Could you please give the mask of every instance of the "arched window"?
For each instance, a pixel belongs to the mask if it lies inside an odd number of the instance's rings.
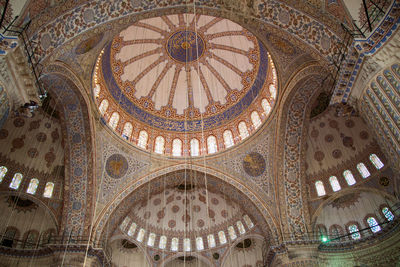
[[[376,168],[377,169],[381,169],[384,165],[383,163],[376,154],[371,154],[369,158],[370,158],[370,160]]]
[[[120,229],[123,231],[125,231],[125,230],[128,225],[130,221],[130,217],[126,216],[128,217],[125,217],[123,221],[120,225]]]
[[[163,235],[163,236],[160,237],[159,246],[160,249],[165,249],[166,247],[167,241],[167,237]]]
[[[178,246],[179,242],[178,238],[174,237],[173,239],[172,237],[171,244],[171,251],[176,251],[178,250]]]
[[[47,182],[45,186],[45,190],[44,191],[43,196],[47,198],[51,198],[53,193],[54,185],[55,184],[51,182]]]
[[[276,88],[274,84],[270,84],[269,86],[269,90],[271,95],[271,97],[275,99],[276,97],[277,92]]]
[[[108,100],[104,99],[101,103],[99,107],[100,114],[103,115],[104,115],[107,110],[109,105]]]
[[[384,207],[382,210],[382,212],[385,217],[388,221],[392,221],[394,219],[394,215],[393,214],[389,209],[388,207]]]
[[[354,185],[356,182],[353,175],[350,170],[345,170],[343,173],[343,175],[346,181],[349,186]]]
[[[164,153],[164,148],[165,140],[162,136],[158,136],[157,138],[156,136],[155,143],[155,147],[154,149],[155,153],[162,154]]]
[[[50,229],[41,234],[41,240],[42,244],[46,244],[50,243],[51,239],[51,238],[55,236],[55,231],[54,229]]]
[[[271,106],[267,99],[263,98],[265,99],[262,99],[261,104],[263,108],[265,114],[268,115],[271,111]]]
[[[192,140],[191,138],[190,145],[190,152],[191,156],[199,156],[199,141],[197,139],[193,138]]]
[[[226,237],[224,231],[219,231],[218,234],[218,236],[220,244],[225,244],[227,242]]]
[[[330,230],[330,234],[331,238],[337,238],[341,236],[342,235],[341,230],[338,225],[335,225],[331,226]]]
[[[251,120],[253,124],[254,127],[257,128],[261,125],[261,121],[259,115],[257,111],[253,111],[251,114]]]
[[[325,226],[323,225],[318,225],[317,228],[318,234],[318,238],[322,239],[324,236],[326,239],[327,233],[327,231]]]
[[[204,249],[204,245],[202,237],[196,237],[196,247],[198,251],[199,249],[199,251]]]
[[[14,240],[18,239],[18,231],[16,228],[12,227],[7,227],[7,228],[3,236],[3,238],[1,244],[2,246],[9,247],[13,247],[14,243]]]
[[[209,248],[212,248],[216,246],[216,244],[215,239],[213,234],[209,234],[207,237],[208,245]]]
[[[318,196],[324,196],[326,194],[324,186],[322,181],[316,181],[315,184],[315,186],[317,193]]]
[[[97,98],[98,97],[100,92],[100,88],[99,84],[96,84],[96,85],[93,89],[95,97]]]
[[[133,127],[131,123],[130,122],[126,122],[128,123],[125,123],[124,128],[122,134],[122,135],[126,140],[130,140],[129,139],[132,133],[133,129]]]
[[[225,130],[223,134],[224,144],[226,148],[228,148],[234,145],[233,136],[231,131],[229,130]]]
[[[370,173],[364,163],[358,163],[357,166],[357,168],[359,172],[363,178],[366,178],[370,176]]]
[[[35,194],[39,183],[39,180],[34,178],[32,180],[31,178],[27,191],[27,193],[32,194],[32,195]]]
[[[360,232],[359,234],[359,230],[357,226],[358,225],[353,224],[348,227],[348,228],[350,235],[351,233],[351,238],[354,240],[360,239],[361,237]]]
[[[130,227],[128,231],[128,235],[130,236],[133,236],[136,230],[137,226],[137,224],[133,222]]]
[[[144,130],[142,130],[141,132],[140,130],[138,142],[138,146],[144,149],[146,149],[147,145],[148,135],[146,131]]]
[[[172,145],[172,155],[175,156],[182,156],[182,141],[179,139],[174,139]]]
[[[367,222],[370,228],[373,233],[379,232],[381,229],[381,228],[378,223],[374,217],[369,217],[368,219],[367,217]]]
[[[15,173],[15,174],[9,186],[10,188],[14,189],[18,189],[20,185],[23,178],[23,175],[20,173]]]
[[[191,251],[191,243],[189,238],[184,238],[183,241],[183,249],[186,253],[187,252]]]
[[[24,248],[35,248],[38,238],[38,233],[36,231],[30,230],[26,235],[25,241]]]
[[[235,240],[237,237],[235,230],[233,226],[229,226],[228,229],[228,233],[231,240]]]
[[[252,221],[248,215],[244,215],[243,218],[245,222],[249,229],[253,228],[254,226],[253,222]]]
[[[240,234],[242,235],[246,233],[246,231],[242,222],[241,221],[237,221],[237,222],[236,224]]]
[[[116,130],[115,129],[118,124],[120,116],[119,115],[117,112],[114,112],[111,117],[109,121],[109,125],[112,129]]]
[[[156,236],[155,233],[150,233],[149,236],[147,244],[148,246],[153,247],[154,245]]]
[[[139,242],[142,242],[144,238],[146,231],[145,229],[141,228],[140,229],[137,236],[136,240]]]
[[[212,135],[210,135],[207,139],[207,144],[208,152],[209,154],[216,153],[217,151],[217,144],[216,137]]]
[[[249,135],[248,129],[246,123],[243,121],[242,121],[238,124],[238,128],[240,136],[242,140],[248,137]]]
[[[5,166],[1,166],[0,169],[0,181],[1,183],[6,174],[8,170]]]
[[[340,190],[341,188],[341,187],[336,176],[331,176],[329,179],[329,181],[331,185],[333,191],[335,192]]]

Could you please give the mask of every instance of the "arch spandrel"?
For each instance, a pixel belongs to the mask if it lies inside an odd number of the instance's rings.
[[[92,129],[88,99],[84,92],[84,88],[74,73],[61,64],[54,64],[47,66],[45,74],[42,75],[41,80],[46,87],[50,94],[52,94],[61,107],[60,113],[62,114],[63,136],[66,145],[65,152],[65,162],[66,167],[65,171],[64,206],[61,225],[61,229],[75,232],[86,233],[90,227],[91,221],[93,194],[93,177],[94,173],[92,153],[93,146]]]
[[[151,182],[153,187],[162,184],[156,179],[161,179],[176,172],[183,172],[185,171],[197,173],[200,177],[204,177],[205,172],[207,175],[207,180],[212,178],[213,184],[225,184],[227,188],[229,187],[249,204],[249,210],[253,210],[249,215],[253,216],[260,224],[265,236],[269,238],[271,244],[278,244],[281,239],[277,223],[266,204],[258,197],[248,185],[244,184],[238,179],[236,179],[211,168],[205,168],[201,166],[181,164],[173,166],[157,171],[145,176],[141,179],[138,179],[127,186],[101,211],[94,227],[93,234],[96,240],[100,240],[105,237],[108,222],[111,225],[117,225],[121,222],[123,218],[128,212],[128,210],[122,210],[121,207],[128,208],[130,201],[140,201],[144,197],[133,193]]]

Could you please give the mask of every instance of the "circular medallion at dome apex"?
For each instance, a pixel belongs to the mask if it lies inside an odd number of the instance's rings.
[[[179,14],[152,18],[138,21],[124,30],[105,46],[96,63],[93,82],[95,97],[101,113],[110,126],[130,142],[138,143],[139,135],[142,130],[147,132],[146,143],[141,142],[139,147],[154,149],[155,138],[161,136],[164,144],[168,144],[177,139],[181,140],[181,156],[191,154],[185,135],[190,132],[193,137],[199,140],[203,131],[214,134],[217,141],[221,143],[223,131],[231,129],[233,141],[223,145],[217,144],[218,150],[232,146],[256,130],[269,115],[274,105],[277,92],[277,75],[271,58],[264,46],[254,35],[239,25],[229,20],[205,15]],[[172,148],[165,147],[160,154],[172,154]],[[207,153],[207,149],[201,147],[196,155]],[[243,129],[238,131],[238,123],[245,124]],[[128,135],[123,133],[128,122]],[[204,141],[199,144],[204,146]]]
[[[190,62],[196,60],[201,57],[203,53],[205,48],[204,46],[204,42],[200,36],[195,32],[188,30],[179,30],[173,33],[168,39],[166,46],[166,50],[169,56],[178,61],[183,63]]]

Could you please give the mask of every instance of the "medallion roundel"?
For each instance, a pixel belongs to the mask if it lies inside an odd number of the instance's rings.
[[[128,169],[128,163],[125,157],[120,154],[113,154],[107,159],[106,164],[106,171],[109,176],[115,179],[118,179],[123,177],[126,173]]]
[[[205,47],[203,39],[195,32],[188,30],[180,30],[173,33],[169,38],[166,44],[166,49],[170,57],[177,61],[182,63],[191,62],[196,60],[201,57],[204,51]]]
[[[243,160],[243,167],[246,173],[250,176],[254,177],[259,176],[264,173],[266,166],[265,160],[263,156],[260,154],[256,152],[252,152],[252,153],[247,154]]]

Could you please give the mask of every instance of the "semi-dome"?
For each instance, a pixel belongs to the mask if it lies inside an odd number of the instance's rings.
[[[206,15],[180,14],[140,20],[122,31],[109,42],[102,51],[96,63],[93,82],[95,98],[100,112],[109,126],[125,139],[143,148],[162,154],[178,156],[210,154],[230,147],[246,138],[265,121],[274,105],[277,92],[276,72],[272,60],[265,47],[252,33],[230,20]]]

